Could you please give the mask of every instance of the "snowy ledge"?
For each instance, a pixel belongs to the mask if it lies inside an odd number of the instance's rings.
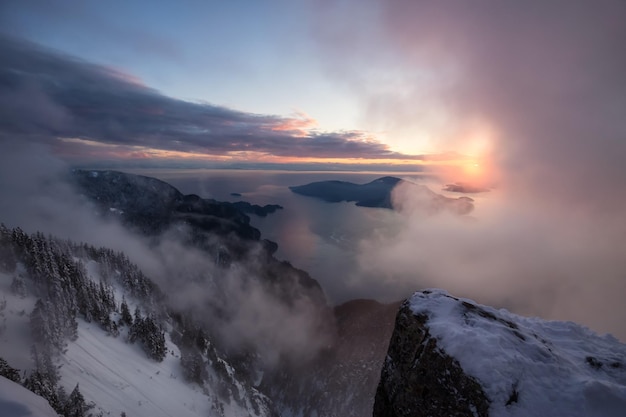
[[[527,318],[479,304],[467,299],[453,297],[443,290],[433,289],[417,292],[405,302],[403,309],[409,308],[413,315],[426,320],[424,325],[430,338],[435,339],[439,349],[458,361],[464,372],[478,381],[490,402],[489,413],[490,417],[511,416],[623,417],[626,409],[626,346],[610,335],[600,336],[588,329],[572,322],[548,321],[537,318]]]

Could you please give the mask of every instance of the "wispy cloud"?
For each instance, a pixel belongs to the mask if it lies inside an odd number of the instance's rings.
[[[2,132],[9,136],[25,135],[52,143],[58,154],[79,158],[96,149],[97,144],[108,145],[106,151],[119,156],[148,155],[155,151],[216,156],[232,155],[241,152],[282,157],[377,159],[422,159],[418,156],[398,153],[366,133],[359,131],[326,132],[315,129],[315,120],[302,113],[288,117],[247,113],[207,103],[190,102],[168,97],[146,86],[139,80],[119,70],[89,63],[38,46],[21,40],[4,37],[0,39],[0,54],[3,58],[0,64],[0,117],[2,121]]]

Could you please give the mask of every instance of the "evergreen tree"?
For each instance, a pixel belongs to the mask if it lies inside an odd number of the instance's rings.
[[[35,371],[24,380],[24,387],[46,399],[53,409],[58,412],[62,412],[62,404],[58,399],[57,385],[59,377],[57,370],[53,363],[49,352],[40,352],[34,344],[31,352],[35,366]]]
[[[188,381],[195,382],[201,385],[208,375],[207,373],[202,355],[195,349],[191,348],[192,349],[185,349],[181,350],[181,366],[183,370],[183,375]]]
[[[63,406],[63,410],[68,401],[68,395],[64,387],[62,385],[58,387],[57,392],[57,396],[59,403]]]
[[[122,299],[121,308],[121,313],[120,324],[123,325],[131,326],[133,323],[133,319],[128,306],[126,302],[125,298]]]
[[[148,316],[144,321],[142,340],[146,352],[153,360],[162,361],[165,357],[167,352],[166,347],[164,334],[160,328],[156,323],[153,316]]]
[[[143,319],[140,312],[139,307],[135,307],[133,323],[129,331],[129,341],[133,344],[137,339],[141,340],[141,336],[143,335]]]
[[[82,394],[79,389],[78,383],[69,396],[65,404],[63,411],[63,415],[66,417],[85,417],[87,412],[91,407],[87,405],[87,404]]]
[[[12,367],[2,358],[0,358],[0,375],[12,381],[17,383],[21,383],[21,378],[18,370]]]

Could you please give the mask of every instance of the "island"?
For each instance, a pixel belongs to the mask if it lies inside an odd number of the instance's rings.
[[[442,210],[446,210],[460,215],[467,214],[473,210],[473,199],[468,197],[450,198],[436,193],[425,186],[395,177],[385,176],[365,184],[359,184],[343,181],[334,180],[314,182],[304,185],[288,187],[292,192],[297,194],[315,198],[331,203],[348,202],[355,202],[356,206],[375,208],[382,208],[402,211],[403,207],[407,210],[413,211],[418,210],[431,214]],[[408,198],[394,201],[392,191],[399,186],[406,187],[404,195]]]

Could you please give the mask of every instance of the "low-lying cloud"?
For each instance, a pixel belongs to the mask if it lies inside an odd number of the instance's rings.
[[[250,255],[227,268],[217,266],[214,258],[203,251],[188,244],[190,231],[179,225],[156,239],[149,239],[133,233],[113,219],[103,219],[91,202],[86,201],[68,181],[69,167],[62,161],[51,155],[48,147],[41,143],[22,142],[3,142],[0,152],[0,221],[8,227],[20,227],[28,233],[39,232],[78,243],[84,242],[97,247],[101,246],[122,252],[167,294],[169,305],[180,311],[190,312],[218,336],[222,346],[231,349],[254,348],[264,366],[275,365],[279,359],[300,360],[311,357],[329,343],[331,323],[324,321],[329,318],[320,316],[320,306],[305,296],[289,300],[281,299],[259,275],[260,243],[250,242]],[[214,245],[222,243],[216,235]]]
[[[365,132],[359,131],[324,132],[313,128],[315,121],[300,113],[290,117],[247,113],[211,104],[185,101],[165,96],[130,76],[114,69],[82,61],[22,40],[0,36],[0,54],[3,58],[0,64],[0,117],[3,131],[10,137],[27,136],[29,140],[41,140],[54,147],[57,154],[76,161],[128,158],[140,159],[160,151],[162,156],[172,151],[198,157],[243,155],[249,153],[279,157],[396,159],[420,159],[420,156],[406,155],[394,151]]]
[[[364,118],[393,126],[426,126],[433,132],[430,144],[440,150],[480,148],[500,188],[476,204],[475,221],[463,221],[446,215],[426,216],[406,211],[396,234],[362,241],[361,256],[365,271],[378,270],[382,286],[372,280],[365,284],[394,292],[400,286],[413,289],[434,286],[528,314],[581,321],[599,331],[611,331],[626,340],[626,308],[620,297],[625,293],[626,203],[626,173],[623,162],[626,154],[626,56],[622,49],[626,33],[626,4],[618,1],[580,2],[499,2],[381,1],[368,2],[368,19],[349,19],[344,26],[333,25],[323,12],[316,28],[322,56],[327,58],[329,74],[362,94]],[[392,64],[398,80],[409,87],[395,95],[362,79],[350,77],[352,69],[372,59],[376,70]],[[326,41],[331,33],[344,33],[349,41],[332,44]],[[412,195],[397,195],[398,202],[411,202]],[[364,8],[362,2],[352,2],[350,8]],[[366,26],[378,28],[368,33]]]

